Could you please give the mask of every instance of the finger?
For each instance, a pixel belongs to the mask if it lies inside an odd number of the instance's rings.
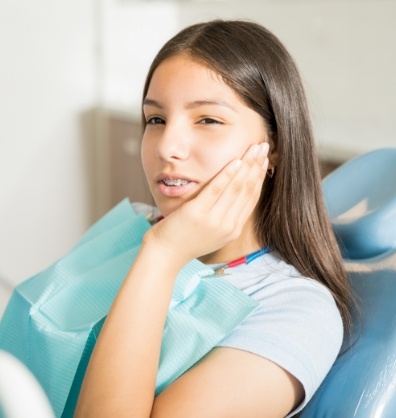
[[[260,196],[268,165],[268,159],[266,158],[263,164],[258,165],[254,165],[250,171],[250,173],[256,181],[254,186],[247,186],[250,187],[254,187],[253,190],[246,190],[245,192],[241,192],[235,199],[232,205],[231,204],[221,220],[222,226],[231,233],[234,238],[238,237],[242,231],[243,228],[256,207]]]
[[[242,159],[242,166],[230,181],[221,196],[221,200],[217,200],[217,204],[222,203],[228,206],[229,211],[235,210],[240,212],[251,200],[255,201],[258,197],[258,190],[260,189],[265,177],[265,171],[263,171],[263,165],[267,157],[268,145],[261,144],[258,146],[251,146]]]
[[[251,204],[246,204],[242,211],[241,216],[241,220],[243,219],[247,219],[256,207],[262,192],[263,184],[266,176],[269,163],[269,161],[267,157],[266,158],[263,164],[260,169],[260,181],[257,182],[255,191],[250,202],[249,203]]]
[[[243,164],[242,160],[237,159],[232,161],[223,168],[208,184],[199,194],[196,199],[196,203],[200,206],[200,210],[204,212],[211,210],[221,196],[224,192],[228,185],[232,180],[241,168]]]
[[[224,218],[225,212],[229,210],[231,206],[236,206],[236,202],[241,202],[240,205],[246,204],[245,200],[247,195],[251,194],[256,187],[256,182],[261,181],[259,173],[260,173],[262,164],[268,151],[268,144],[253,145],[246,151],[241,160],[234,160],[218,173],[204,189],[200,193],[195,200],[195,207],[198,213],[205,215],[210,212],[212,219],[218,219],[219,223]],[[239,206],[234,210],[239,210]]]
[[[262,186],[265,178],[268,165],[268,158],[267,156],[269,148],[268,144],[261,144],[258,153],[246,177],[246,186],[244,190],[245,194],[240,194],[240,200],[246,200],[245,205],[242,206],[246,208],[249,203],[254,206],[255,206],[261,193]]]
[[[261,193],[262,186],[264,181],[268,164],[267,154],[268,152],[268,145],[264,145],[259,147],[258,151],[254,149],[243,158],[244,164],[232,180],[222,196],[218,201],[217,208],[221,202],[227,206],[227,211],[223,219],[223,222],[242,224],[246,221],[256,206]]]

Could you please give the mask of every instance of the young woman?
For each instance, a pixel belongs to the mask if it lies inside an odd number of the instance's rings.
[[[142,160],[147,179],[156,203],[164,218],[146,233],[140,252],[114,302],[94,351],[86,374],[75,414],[75,418],[102,417],[243,418],[292,416],[306,404],[322,381],[339,353],[344,331],[349,329],[351,321],[348,309],[350,293],[338,248],[324,210],[318,166],[304,92],[295,64],[279,40],[259,24],[242,21],[214,21],[187,27],[165,44],[156,57],[149,71],[143,94],[143,123]],[[248,254],[255,260],[228,269],[226,279],[258,302],[258,308],[211,352],[156,397],[154,393],[162,336],[175,278],[182,267],[195,257],[215,269]]]

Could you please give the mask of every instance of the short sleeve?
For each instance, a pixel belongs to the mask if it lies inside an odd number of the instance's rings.
[[[292,416],[303,408],[311,398],[324,379],[338,355],[343,340],[343,326],[341,316],[332,296],[326,288],[318,282],[300,277],[296,278],[290,276],[282,280],[275,280],[263,286],[254,297],[261,300],[258,308],[238,327],[228,336],[220,342],[217,346],[234,348],[248,351],[266,358],[279,365],[297,378],[303,386],[305,391],[305,399],[288,417]]]

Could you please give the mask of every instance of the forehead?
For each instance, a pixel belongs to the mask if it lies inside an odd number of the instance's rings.
[[[191,95],[200,96],[209,94],[214,97],[225,97],[229,100],[241,101],[239,97],[233,89],[223,80],[221,76],[207,65],[183,54],[179,55],[173,56],[165,60],[156,68],[150,81],[147,93],[147,97],[151,97],[153,94],[163,96],[169,95],[168,93],[182,95]]]

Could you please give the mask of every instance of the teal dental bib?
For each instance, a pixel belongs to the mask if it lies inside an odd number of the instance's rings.
[[[124,200],[90,228],[74,248],[65,256],[46,269],[15,288],[0,324],[0,348],[8,351],[17,357],[35,374],[45,391],[58,418],[72,418],[83,377],[93,348],[107,313],[117,292],[137,254],[143,237],[151,225],[144,217],[135,213],[128,200]],[[164,330],[156,388],[157,395],[206,354],[246,318],[258,306],[255,301],[221,278],[204,278],[214,271],[197,260],[193,260],[181,270],[176,280]],[[129,326],[127,317],[124,326]]]

